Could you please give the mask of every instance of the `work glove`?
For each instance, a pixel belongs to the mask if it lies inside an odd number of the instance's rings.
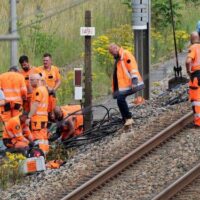
[[[59,121],[56,121],[56,124],[57,128],[62,128],[63,126],[63,120]]]
[[[138,82],[138,78],[137,77],[133,77],[132,80],[132,84],[135,86],[137,86]]]
[[[32,148],[36,145],[35,144],[34,142],[30,142],[29,145],[30,148]]]
[[[35,147],[39,147],[39,145],[38,140],[34,140],[34,141],[29,143],[29,147],[31,148]]]

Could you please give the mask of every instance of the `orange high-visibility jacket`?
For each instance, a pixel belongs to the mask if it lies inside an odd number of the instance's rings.
[[[27,71],[22,70],[24,69],[20,70],[20,73],[24,76],[25,82],[27,89],[28,96],[31,96],[32,90],[32,86],[31,88],[29,77],[31,74],[35,74],[40,72],[39,69],[38,69],[35,67],[30,67],[32,68],[28,71]]]
[[[80,110],[80,112],[78,112],[73,115],[71,115],[72,118],[74,122],[75,135],[80,135],[82,133],[83,129],[83,115],[81,114],[82,110],[81,112],[81,106],[79,105],[65,105],[67,106],[62,106],[61,109],[63,113],[63,116],[64,118],[73,113]]]
[[[23,101],[22,100],[22,96],[25,100],[27,97],[27,90],[24,78],[20,73],[14,72],[7,72],[0,75],[0,89],[4,92],[5,98],[7,102],[11,102],[18,103],[22,105]]]
[[[22,128],[22,124],[21,126],[20,121],[19,116],[17,116],[10,118],[5,124],[5,125],[3,133],[3,139],[12,139],[12,143],[14,143],[18,141],[22,141],[26,143],[30,143],[29,142],[25,137],[23,134],[23,130],[25,129],[26,134],[30,135],[30,132],[26,132],[28,131],[28,127],[26,127],[25,123]]]
[[[55,66],[52,65],[50,70],[46,70],[43,66],[38,67],[39,70],[42,74],[48,87],[52,89],[54,89],[55,85],[56,85],[56,81],[61,79],[60,73],[58,68],[59,67]]]
[[[191,72],[196,72],[194,71],[200,70],[200,44],[196,43],[198,44],[194,44],[190,46],[187,57],[189,57],[192,59],[191,70],[190,68]]]
[[[137,86],[143,85],[144,84],[140,74],[138,70],[138,67],[135,59],[133,55],[129,51],[125,50],[122,48],[120,48],[119,53],[120,59],[117,64],[117,72],[118,88],[119,92],[125,92],[132,89],[132,80],[134,77],[138,79],[138,83]],[[112,82],[112,87],[114,93],[114,86]]]
[[[33,122],[42,122],[40,121],[47,122],[48,120],[48,115],[47,111],[48,105],[48,99],[49,97],[47,89],[45,86],[40,86],[35,89],[34,90],[32,95],[31,104],[34,102],[39,102],[36,112],[32,117],[31,120]]]

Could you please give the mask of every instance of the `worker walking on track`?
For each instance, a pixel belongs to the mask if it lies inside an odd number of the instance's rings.
[[[37,140],[37,144],[38,144],[40,149],[46,154],[48,153],[49,149],[48,139],[47,130],[48,115],[47,111],[48,105],[48,92],[46,87],[42,85],[41,80],[41,76],[38,74],[31,74],[30,77],[30,81],[32,88],[33,86],[33,91],[31,101],[31,107],[30,111],[28,115],[28,119],[26,121],[27,124],[31,123],[31,129],[34,141]]]
[[[30,106],[32,91],[33,90],[31,85],[30,82],[29,78],[30,74],[33,74],[38,72],[39,74],[39,70],[36,68],[31,66],[29,62],[29,58],[25,55],[21,55],[23,56],[20,56],[19,61],[20,64],[22,69],[21,68],[20,72],[24,77],[27,89],[27,98],[23,103],[23,107],[24,111],[29,112],[30,110]]]
[[[47,53],[46,52],[43,56],[43,66],[38,67],[40,72],[41,72],[43,77],[44,77],[49,94],[49,98],[48,113],[51,113],[55,107],[56,105],[56,91],[59,87],[61,83],[61,78],[59,70],[57,66],[52,65],[52,58],[51,54]]]
[[[188,51],[188,54],[186,60],[186,69],[187,73],[190,77],[189,86],[189,98],[192,103],[192,106],[194,114],[194,124],[196,127],[200,127],[200,49],[199,36],[198,32],[192,32],[190,37],[191,45]]]
[[[123,125],[127,126],[131,125],[134,123],[131,112],[130,112],[127,104],[126,99],[127,96],[135,93],[140,90],[144,89],[144,84],[142,79],[138,70],[138,67],[135,59],[133,55],[129,51],[125,50],[114,43],[109,45],[109,51],[112,56],[113,54],[114,60],[115,58],[113,77],[112,87],[113,93],[113,97],[118,100],[117,101],[118,106],[123,120],[125,124]]]
[[[56,108],[54,110],[55,121],[57,122],[57,129],[55,134],[50,139],[50,141],[53,141],[61,137],[62,142],[63,141],[71,137],[81,135],[83,131],[83,116],[81,112],[81,106],[79,105],[67,105],[65,106],[60,106],[62,107],[56,106]]]
[[[26,115],[28,114],[21,114],[23,115],[13,117],[8,120],[4,125],[3,134],[3,142],[6,147],[10,149],[10,148],[15,149],[27,149],[30,143],[33,142],[33,138],[29,128],[25,123],[26,120],[28,116]]]
[[[6,121],[12,117],[16,116],[20,114],[21,114],[22,110],[23,101],[27,99],[27,90],[24,78],[18,71],[17,67],[11,67],[9,70],[9,72],[6,72],[0,75],[0,88],[3,92],[5,96],[5,104],[2,108],[1,113],[2,120],[5,122]]]

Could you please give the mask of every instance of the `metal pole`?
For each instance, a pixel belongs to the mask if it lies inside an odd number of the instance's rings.
[[[143,96],[145,99],[149,99],[150,97],[150,65],[151,61],[150,46],[150,25],[151,7],[151,0],[148,0],[148,17],[147,28],[148,29],[144,30],[144,41],[143,45],[144,57],[144,63],[143,68],[144,66],[144,72],[143,74],[145,87]]]
[[[84,116],[84,129],[86,130],[90,128],[91,128],[92,118],[92,108],[91,110],[92,102],[92,77],[91,60],[91,36],[85,36],[85,95],[84,108],[87,108],[87,112]],[[85,27],[91,27],[91,11],[86,11],[85,14]]]
[[[171,17],[172,23],[173,36],[174,42],[175,51],[176,65],[177,69],[179,67],[178,58],[177,47],[176,40],[175,27],[174,22],[174,18],[173,7],[172,2],[173,1],[169,0],[170,4]]]
[[[132,0],[133,20],[134,41],[135,53],[136,60],[138,64],[139,70],[141,74],[145,84],[145,89],[137,94],[142,96],[146,99],[149,99],[150,95],[150,75],[149,71],[150,67],[150,9],[151,1],[149,0]]]
[[[16,3],[17,3],[16,0],[10,0],[10,33],[11,35],[15,35],[16,37],[17,33],[17,20]],[[11,40],[11,48],[10,57],[11,55],[10,60],[11,66],[17,66],[18,62],[17,53],[17,41],[18,40],[15,39]]]

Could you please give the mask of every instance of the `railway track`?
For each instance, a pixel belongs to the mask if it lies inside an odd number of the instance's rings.
[[[92,175],[86,180],[79,184],[79,186],[70,191],[64,196],[63,194],[62,199],[62,200],[71,199],[83,199],[90,196],[91,195],[96,191],[100,190],[100,188],[111,180],[123,173],[123,171],[124,171],[135,163],[139,160],[142,160],[144,156],[148,154],[154,149],[170,138],[175,136],[177,132],[180,132],[186,125],[192,122],[192,112],[188,113],[182,117],[179,116],[179,120],[173,123],[169,123],[170,121],[171,120],[167,121],[165,124],[158,124],[157,131],[157,133],[154,132],[153,136],[149,138],[144,142],[134,149],[128,153],[124,156],[114,162],[110,161],[109,166],[99,169],[98,168],[99,173],[96,172],[96,174]],[[159,132],[158,129],[163,130]],[[166,124],[168,122],[167,126]]]
[[[176,199],[193,199],[194,196],[194,195],[198,194],[198,195],[200,194],[199,190],[200,182],[200,163],[198,163],[190,170],[186,173],[163,190],[152,199],[153,200],[167,200],[171,198],[175,200]],[[187,195],[190,198],[186,198],[186,194]],[[198,199],[199,198],[195,197],[194,199]],[[186,192],[187,193],[185,194],[182,193]],[[196,187],[198,187],[198,191],[197,189]],[[196,193],[193,191],[197,191]],[[190,193],[188,192],[191,191]],[[187,194],[188,193],[190,194]]]

